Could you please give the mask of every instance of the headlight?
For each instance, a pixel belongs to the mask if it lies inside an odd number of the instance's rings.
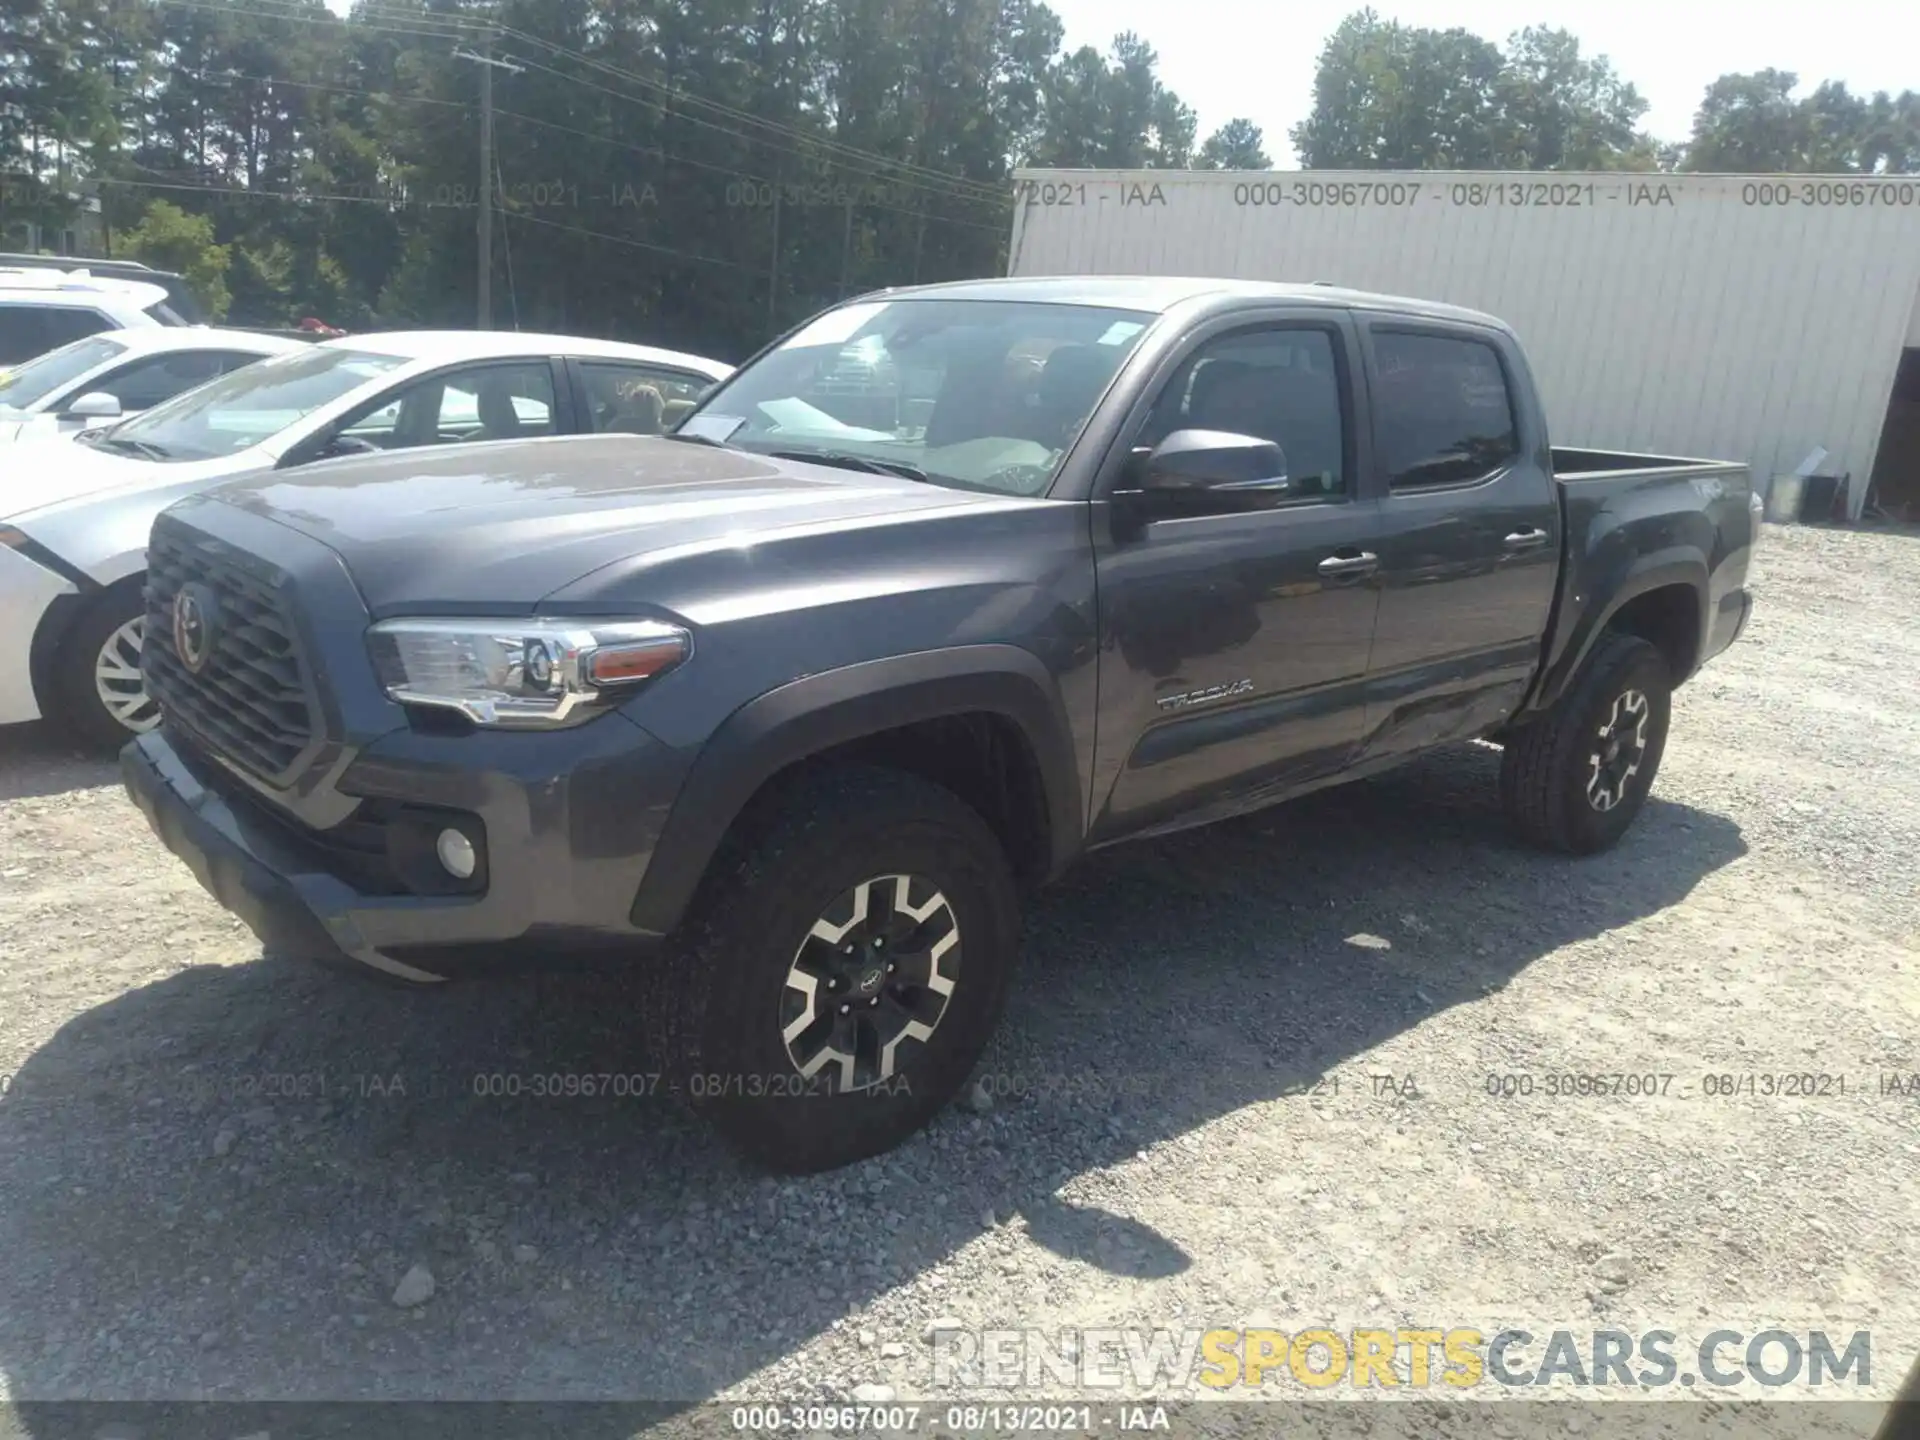
[[[454,709],[483,727],[551,728],[580,723],[625,698],[635,686],[680,664],[691,652],[691,635],[682,628],[655,621],[608,621],[565,618],[534,619],[396,619],[374,625],[367,636],[373,663],[387,695],[401,704]]]

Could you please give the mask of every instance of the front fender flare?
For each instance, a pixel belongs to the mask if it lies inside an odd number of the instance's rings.
[[[715,731],[691,766],[639,887],[631,917],[637,930],[662,937],[677,926],[729,828],[760,787],[786,767],[813,755],[896,727],[955,715],[984,712],[1004,717],[1019,727],[1037,761],[1050,827],[1050,872],[1063,868],[1082,842],[1084,804],[1071,729],[1058,687],[1042,662],[1028,650],[997,643],[927,651],[856,664],[791,681],[741,706]]]

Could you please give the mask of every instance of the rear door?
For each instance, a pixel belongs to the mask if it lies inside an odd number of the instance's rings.
[[[1470,325],[1364,316],[1360,320],[1372,399],[1376,491],[1382,495],[1378,541],[1380,604],[1369,668],[1365,756],[1402,754],[1486,732],[1517,707],[1537,666],[1558,575],[1560,515],[1546,436],[1535,407],[1525,404],[1527,379],[1516,346],[1501,332]]]
[[[1347,763],[1362,733],[1366,665],[1378,600],[1370,576],[1377,508],[1358,483],[1369,446],[1355,426],[1359,361],[1353,325],[1344,311],[1319,307],[1216,322],[1165,365],[1095,499],[1117,485],[1116,469],[1137,459],[1174,429],[1206,429],[1257,435],[1281,445],[1296,494],[1269,511],[1160,518],[1133,529],[1116,523],[1111,503],[1094,505],[1101,652],[1095,794],[1107,796],[1092,825],[1095,841],[1234,811],[1278,796]]]

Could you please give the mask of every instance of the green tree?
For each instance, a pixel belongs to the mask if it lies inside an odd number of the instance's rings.
[[[1920,174],[1920,93],[1906,91],[1895,97],[1883,92],[1876,93],[1868,104],[1861,132],[1858,153],[1861,168],[1872,173]]]
[[[142,50],[145,15],[129,0],[65,0],[55,5],[39,0],[0,0],[0,236],[22,221],[54,226],[70,224],[79,207],[75,180],[98,171],[119,150],[119,83],[136,84]]]
[[[218,318],[226,315],[230,301],[226,278],[231,261],[230,248],[215,242],[215,227],[207,216],[190,214],[167,200],[152,201],[140,222],[120,237],[126,253],[150,266],[179,273],[211,316]]]
[[[1578,38],[1565,30],[1530,26],[1509,39],[1495,93],[1506,130],[1503,164],[1519,169],[1568,170],[1627,168],[1620,163],[1642,148],[1637,125],[1650,106],[1633,85],[1622,80],[1607,58],[1583,56]]]
[[[1139,36],[1129,31],[1116,37],[1108,57],[1087,46],[1059,59],[1048,76],[1044,120],[1030,157],[1034,164],[1057,167],[1181,168],[1192,159],[1196,128],[1195,113],[1157,78],[1158,53]]]
[[[1271,168],[1272,163],[1264,149],[1264,138],[1261,128],[1245,118],[1235,118],[1228,121],[1207,138],[1195,156],[1193,164],[1195,169],[1218,170],[1261,170]]]
[[[1684,165],[1687,170],[1722,173],[1757,173],[1799,171],[1807,132],[1805,114],[1792,97],[1799,78],[1792,72],[1770,69],[1754,73],[1723,75],[1710,84],[1696,115]]]
[[[1658,162],[1655,143],[1635,129],[1648,106],[1632,85],[1622,80],[1605,57],[1585,57],[1575,36],[1561,29],[1526,28],[1512,37],[1506,50],[1461,28],[1442,30],[1405,26],[1365,9],[1346,18],[1329,39],[1318,62],[1312,111],[1290,134],[1308,168],[1493,168],[1538,169],[1652,168]]]
[[[1801,99],[1793,97],[1800,79],[1792,72],[1771,69],[1753,73],[1723,75],[1709,86],[1697,113],[1682,168],[1703,172],[1752,173],[1920,173],[1920,96],[1909,90],[1896,97],[1880,91],[1868,99],[1853,95],[1842,82],[1825,82]]]

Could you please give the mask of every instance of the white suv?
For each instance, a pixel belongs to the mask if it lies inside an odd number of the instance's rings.
[[[17,365],[85,336],[107,331],[187,323],[169,306],[167,292],[159,285],[90,276],[84,272],[0,268],[0,368]]]

